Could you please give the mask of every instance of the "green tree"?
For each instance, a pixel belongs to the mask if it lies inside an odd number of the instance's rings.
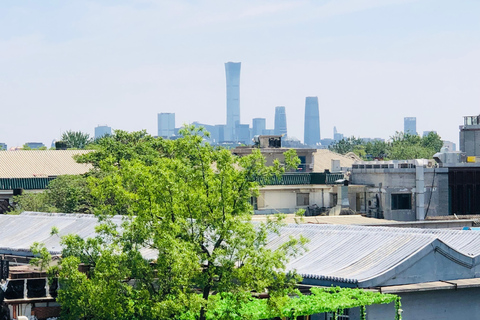
[[[431,159],[435,153],[439,152],[443,144],[442,140],[438,134],[432,132],[423,138],[419,136],[401,132],[397,132],[391,139],[391,148],[389,158],[398,160],[417,159]]]
[[[45,192],[45,199],[49,206],[51,206],[55,212],[68,213],[90,213],[91,207],[91,199],[90,192],[86,177],[82,175],[62,175],[50,182]]]
[[[24,211],[45,212],[52,212],[52,207],[47,203],[45,193],[24,192],[24,194],[13,197],[14,209],[10,214],[19,214]]]
[[[73,131],[69,130],[69,131],[64,132],[61,137],[61,140],[65,142],[66,143],[68,148],[83,149],[92,141],[89,134],[81,132],[82,131]]]
[[[14,213],[18,214],[24,211],[49,212],[72,213],[90,213],[92,201],[89,188],[86,177],[82,175],[62,175],[50,182],[46,190],[40,193],[35,193],[27,192],[22,195],[14,197],[15,209]]]
[[[265,160],[258,150],[242,158],[234,157],[229,150],[215,148],[203,142],[203,131],[190,127],[182,131],[183,137],[174,141],[152,138],[143,132],[129,133],[118,131],[111,137],[100,142],[97,152],[83,156],[78,160],[93,163],[96,172],[89,179],[91,192],[94,198],[94,212],[105,221],[94,238],[85,239],[72,235],[63,238],[63,259],[56,270],[61,284],[57,300],[62,304],[62,319],[206,319],[206,314],[216,304],[210,300],[212,293],[228,292],[234,294],[239,304],[255,292],[262,293],[267,289],[273,300],[282,297],[292,291],[299,277],[294,273],[284,271],[289,256],[297,254],[302,250],[304,239],[287,239],[276,248],[266,248],[268,233],[277,232],[281,222],[281,215],[263,224],[252,224],[250,220],[253,212],[249,198],[258,194],[258,179],[283,174],[284,168],[276,161],[272,167],[265,166]],[[122,233],[118,231],[115,224],[107,217],[123,213]],[[287,165],[295,166],[298,160],[289,153],[286,158]],[[80,262],[91,267],[86,274],[77,271]]]
[[[338,153],[343,154],[350,152],[354,152],[360,157],[366,160],[380,159],[389,160],[400,160],[424,158],[428,159],[432,158],[435,153],[439,152],[444,143],[437,133],[431,132],[426,136],[422,137],[402,132],[396,132],[390,139],[390,141],[380,141],[366,142],[359,138],[352,137],[343,139],[328,148]]]
[[[347,138],[342,138],[344,139],[338,141],[334,144],[330,146],[329,147],[330,150],[341,154],[345,154],[349,152],[354,152],[354,150],[361,150],[363,145],[363,141],[359,138],[356,138],[354,136]]]

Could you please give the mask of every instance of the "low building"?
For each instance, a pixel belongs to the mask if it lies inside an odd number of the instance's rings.
[[[16,151],[0,152],[0,201],[3,202],[7,201],[15,195],[19,195],[25,190],[37,191],[45,189],[50,181],[61,175],[68,175],[83,174],[89,171],[93,167],[89,164],[82,164],[75,161],[74,156],[92,152],[88,150],[18,150]],[[4,203],[0,205],[0,214],[5,212],[2,208],[9,206]]]
[[[437,229],[412,229],[389,227],[306,223],[302,224],[289,224],[279,229],[279,233],[269,235],[268,247],[275,248],[294,237],[304,236],[308,239],[307,250],[289,260],[287,270],[296,270],[303,278],[302,287],[321,286],[334,286],[359,288],[397,294],[402,298],[403,319],[428,319],[445,320],[454,318],[475,320],[479,310],[478,297],[480,293],[480,232]],[[74,232],[83,238],[94,236],[97,219],[91,215],[31,213],[27,212],[17,216],[6,215],[0,216],[0,254],[10,265],[7,285],[0,286],[4,298],[3,302],[11,316],[30,315],[30,312],[56,312],[58,307],[54,301],[54,288],[49,286],[41,272],[21,267],[32,255],[29,248],[35,242],[44,243],[48,251],[54,256],[61,253],[60,236]],[[394,308],[388,305],[375,305],[367,307],[367,320],[395,319]],[[349,320],[360,320],[359,309],[345,310]],[[147,259],[153,259],[157,256],[154,250],[145,249],[140,252]],[[122,221],[122,217],[113,217],[113,222],[119,226]],[[50,231],[53,226],[58,227],[58,235],[51,235]],[[314,315],[311,320],[325,319],[326,315]],[[328,219],[353,219],[349,217],[324,217]],[[365,221],[369,218],[359,218]]]
[[[480,232],[472,231],[413,229],[317,224],[292,224],[281,229],[279,236],[271,240],[270,245],[274,247],[293,237],[303,236],[309,239],[307,252],[289,261],[288,269],[297,271],[303,278],[302,284],[312,286],[334,286],[360,288],[399,295],[402,299],[403,319],[433,319],[438,320],[457,319],[478,319],[477,315],[480,309],[477,299],[480,294]],[[367,320],[396,319],[392,306],[384,305],[367,306]],[[355,308],[346,312],[351,320],[360,319],[359,311]],[[325,319],[324,317],[316,316],[310,319]]]
[[[415,160],[373,161],[357,161],[352,165],[351,183],[365,186],[366,210],[367,215],[378,218],[383,218],[391,220],[406,221],[424,220],[428,216],[442,216],[448,214],[448,203],[449,199],[448,180],[448,168],[439,168],[434,160],[419,159]]]

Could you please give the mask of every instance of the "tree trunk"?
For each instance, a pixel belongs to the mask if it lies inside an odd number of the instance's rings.
[[[206,301],[208,301],[209,293],[210,293],[211,285],[208,285],[204,288],[203,293],[203,299]],[[206,308],[204,307],[202,307],[200,311],[200,315],[199,320],[206,320]]]

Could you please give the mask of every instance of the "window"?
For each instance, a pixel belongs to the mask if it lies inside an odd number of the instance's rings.
[[[413,195],[404,193],[402,194],[392,194],[391,197],[391,209],[394,210],[407,210],[412,208],[412,196]]]
[[[299,206],[308,206],[309,204],[309,193],[297,193],[296,196],[296,205]]]
[[[254,210],[258,210],[258,208],[257,197],[253,196],[251,197],[250,198],[250,203],[252,206]]]
[[[350,319],[349,314],[349,309],[348,309],[339,310],[339,311],[337,315],[337,319],[340,320],[346,320]],[[327,313],[326,315],[326,319],[328,320],[332,320],[335,319],[335,314],[333,313]]]

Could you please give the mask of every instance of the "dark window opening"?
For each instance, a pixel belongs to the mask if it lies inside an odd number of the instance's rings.
[[[412,200],[411,194],[392,194],[391,197],[391,209],[394,210],[407,210],[412,208],[411,200]]]
[[[297,206],[308,206],[309,204],[309,193],[298,193],[297,192],[296,197]]]

